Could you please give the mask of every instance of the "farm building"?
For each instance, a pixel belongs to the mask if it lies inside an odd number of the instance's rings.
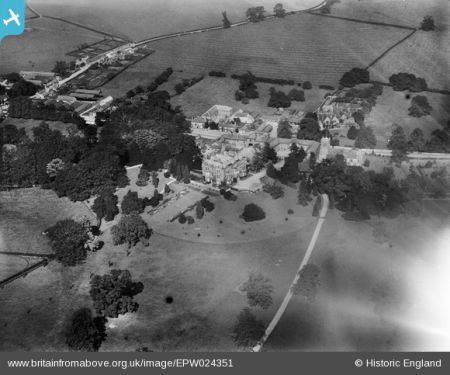
[[[320,162],[328,158],[335,158],[338,154],[343,155],[347,165],[352,166],[362,166],[364,161],[364,154],[363,150],[358,149],[349,147],[335,146],[330,146],[330,138],[324,136],[321,140],[318,161]]]
[[[212,107],[207,111],[203,114],[200,116],[206,120],[211,121],[217,123],[224,121],[228,119],[232,113],[233,109],[231,107],[220,105],[215,105]]]
[[[328,96],[320,106],[317,111],[318,123],[322,130],[324,129],[337,128],[346,125],[354,125],[353,114],[363,109],[363,100],[357,98],[347,99],[339,95],[335,95],[331,96]]]
[[[207,121],[203,117],[197,116],[195,117],[194,117],[190,120],[192,129],[202,129],[204,128]]]

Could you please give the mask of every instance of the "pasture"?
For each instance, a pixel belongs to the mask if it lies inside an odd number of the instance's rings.
[[[309,80],[318,85],[323,84],[336,85],[342,74],[353,67],[367,65],[386,49],[406,35],[407,30],[381,27],[372,25],[351,23],[339,20],[305,14],[301,14],[279,19],[269,20],[263,23],[247,25],[226,30],[219,30],[149,43],[150,48],[155,49],[155,54],[131,68],[128,72],[148,72],[156,69],[161,70],[169,66],[193,75],[198,74],[206,74],[211,70],[219,70],[228,73],[243,73],[249,70],[259,76],[289,79],[301,81]]]
[[[30,70],[43,71],[50,71],[57,60],[73,60],[65,54],[75,49],[80,45],[84,43],[93,43],[103,39],[102,36],[74,26],[49,19],[34,19],[27,21],[27,29],[21,36],[10,36],[3,39],[0,45],[0,73],[7,73],[11,71]]]
[[[332,15],[348,17],[372,21],[392,23],[418,28],[424,16],[429,15],[434,18],[436,26],[436,32],[424,32],[419,30],[411,37],[391,51],[370,69],[373,79],[387,81],[392,74],[400,72],[406,72],[415,74],[426,79],[429,87],[440,89],[450,89],[450,81],[448,77],[450,54],[450,45],[444,41],[450,40],[450,9],[444,0],[413,0],[403,1],[381,0],[366,1],[348,0],[342,0],[332,6]]]
[[[430,280],[430,275],[434,273],[441,275],[448,265],[448,257],[438,252],[445,252],[445,240],[450,234],[445,224],[448,219],[449,201],[424,201],[417,204],[425,211],[418,217],[401,215],[395,218],[374,218],[365,222],[344,221],[337,210],[330,210],[310,262],[321,268],[321,282],[315,302],[307,303],[301,296],[295,296],[266,346],[266,350],[284,350],[288,346],[291,350],[360,351],[425,350],[447,350],[441,339],[447,312],[437,306],[447,306],[448,297],[439,293],[449,285],[443,280]],[[434,261],[443,256],[446,262],[439,264]],[[436,293],[429,290],[432,283],[437,287]],[[422,293],[432,293],[425,300]]]
[[[275,228],[275,215],[268,211],[266,220],[253,226],[251,239],[241,234],[232,233],[228,240],[215,243],[203,242],[202,238],[177,238],[180,224],[166,225],[166,231],[172,231],[171,235],[154,233],[150,240],[150,247],[139,245],[131,249],[130,255],[126,257],[126,246],[113,246],[108,228],[100,238],[105,241],[105,245],[99,252],[89,254],[85,264],[72,268],[65,268],[55,262],[11,284],[2,291],[0,301],[3,307],[0,322],[3,330],[1,350],[60,350],[66,346],[61,335],[65,318],[77,308],[91,305],[89,294],[89,278],[92,273],[103,274],[114,268],[129,269],[134,278],[144,283],[144,290],[136,299],[140,306],[137,313],[124,315],[116,319],[109,319],[106,340],[101,349],[109,351],[132,351],[144,346],[154,350],[237,350],[230,337],[230,330],[239,311],[246,306],[246,298],[237,289],[247,279],[250,272],[259,272],[272,279],[274,287],[274,304],[269,310],[257,312],[267,322],[275,312],[303,255],[315,224],[310,214],[312,207],[300,209],[292,200],[295,194],[290,194],[288,199],[296,213],[288,218],[295,223],[303,220],[304,224],[300,229],[279,231],[268,238],[258,231],[258,224],[267,230]],[[237,215],[241,210],[242,196],[235,202],[216,202],[216,209],[197,224],[212,232],[219,230],[216,218],[227,209],[221,206],[226,205]],[[269,196],[257,198],[266,208],[278,204],[283,211],[287,202],[274,201]],[[142,215],[153,229],[163,225],[157,216]],[[223,222],[223,226],[235,226],[231,217]],[[173,297],[173,304],[166,303],[167,296]],[[44,220],[40,220],[39,233],[44,227]],[[22,228],[28,235],[34,231],[29,228]],[[18,207],[21,211],[24,207],[21,202]],[[252,201],[257,197],[248,196]],[[197,233],[190,227],[189,232]]]
[[[248,104],[236,101],[234,95],[239,86],[239,81],[229,78],[217,78],[208,76],[200,82],[186,90],[185,92],[172,98],[171,102],[173,106],[180,106],[186,116],[189,117],[202,114],[212,106],[216,104],[226,105],[237,109],[239,108],[254,115],[273,115],[277,110],[267,106],[270,96],[269,91],[271,87],[275,87],[278,91],[282,91],[287,94],[292,88],[301,89],[301,87],[285,85],[284,86],[261,83],[257,83],[259,98],[250,100]],[[316,110],[322,101],[324,96],[329,91],[320,89],[313,83],[313,89],[309,90],[305,90],[305,102],[298,102],[292,101],[291,106],[286,110],[298,110],[306,112]]]
[[[70,0],[32,0],[32,6],[45,15],[60,17],[86,25],[94,26],[98,29],[120,36],[124,36],[134,40],[140,40],[150,37],[186,30],[218,25],[222,23],[221,11],[226,11],[231,22],[244,20],[246,8],[256,5],[247,0],[212,0],[208,1],[198,0],[181,1],[177,0],[129,0],[125,2],[116,2],[112,4],[110,0],[98,0],[94,2],[90,0],[81,0],[74,3]],[[321,2],[320,0],[288,0],[283,2],[285,9],[290,10],[299,10],[315,6]],[[263,5],[268,13],[271,13],[276,2],[269,0],[258,1],[258,5]]]

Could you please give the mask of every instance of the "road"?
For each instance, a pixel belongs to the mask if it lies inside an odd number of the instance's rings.
[[[329,204],[329,200],[327,194],[322,194],[322,206],[319,218],[317,222],[316,227],[306,252],[295,276],[281,304],[273,318],[267,327],[265,332],[262,338],[252,349],[253,352],[260,352],[262,349],[265,343],[279,322],[285,312],[288,305],[293,295],[294,286],[296,285],[300,277],[300,272],[304,266],[308,264],[318,238],[322,226],[325,220]]]

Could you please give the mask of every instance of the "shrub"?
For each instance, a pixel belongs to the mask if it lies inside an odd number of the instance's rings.
[[[288,214],[290,215],[294,214],[294,210],[292,209],[288,209]]]
[[[363,164],[364,167],[369,167],[370,165],[370,161],[367,159],[366,159]]]
[[[291,101],[288,95],[281,91],[271,90],[270,93],[270,98],[268,104],[269,107],[278,108],[287,108],[291,106]]]
[[[194,224],[195,221],[193,217],[192,216],[188,216],[186,217],[187,221],[187,224],[191,225]]]
[[[201,200],[202,207],[203,206],[205,208],[206,212],[210,212],[214,210],[215,206],[214,203],[210,202],[207,196]]]
[[[335,89],[333,86],[327,85],[319,85],[319,89],[327,90],[332,91],[336,90]]]
[[[225,191],[223,195],[226,200],[231,201],[235,201],[237,200],[237,196],[230,191],[228,190],[229,191]]]
[[[197,202],[196,209],[196,215],[197,219],[202,219],[204,215],[204,211],[205,211],[203,206],[201,202],[199,202],[198,204]]]
[[[273,199],[276,199],[284,197],[284,191],[282,186],[277,183],[272,184],[268,183],[267,183],[263,185],[263,190],[269,194],[270,194]]]
[[[247,222],[257,221],[262,220],[266,217],[266,215],[262,208],[257,205],[253,203],[250,203],[245,206],[242,214],[241,217],[242,218]]]

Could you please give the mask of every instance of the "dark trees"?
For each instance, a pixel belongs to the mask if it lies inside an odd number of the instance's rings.
[[[152,231],[141,217],[141,216],[135,213],[133,213],[128,215],[124,215],[120,220],[118,224],[112,227],[111,232],[112,237],[114,245],[118,245],[122,244],[127,243],[129,248],[136,245],[140,241],[144,243],[144,245],[148,245],[148,239],[150,238]]]
[[[76,351],[93,352],[98,351],[106,336],[105,331],[105,319],[102,317],[98,317],[94,318],[90,309],[88,308],[80,308],[79,310],[75,311],[66,324],[64,332],[65,341],[70,350]]]
[[[139,198],[137,192],[133,192],[129,190],[122,200],[121,207],[122,213],[126,214],[137,213],[142,213],[145,207],[145,205],[143,199]]]
[[[242,218],[247,222],[257,221],[262,220],[266,217],[265,213],[262,208],[255,204],[251,203],[245,206],[242,214],[241,217]]]
[[[88,239],[87,229],[82,224],[70,219],[66,219],[57,222],[57,223],[46,231],[52,248],[54,250],[56,259],[65,266],[75,266],[83,262],[87,256],[87,250],[85,246]]]
[[[417,77],[413,74],[407,73],[399,73],[397,74],[393,74],[389,79],[389,81],[395,91],[401,91],[408,90],[412,92],[419,92],[423,91],[427,89],[427,85],[426,81],[422,78]]]
[[[271,148],[269,143],[265,143],[262,150],[261,155],[262,162],[265,164],[270,161],[274,163],[275,163],[278,161],[278,157],[276,152],[272,147]]]
[[[432,108],[432,107],[429,103],[427,97],[422,95],[418,95],[413,97],[411,102],[411,106],[408,110],[410,116],[415,117],[422,117],[431,114]]]
[[[226,11],[222,12],[223,20],[222,19],[223,25],[224,28],[229,28],[231,27],[231,23],[228,18],[227,15]]]
[[[97,313],[107,317],[116,318],[121,314],[137,311],[139,304],[133,300],[134,296],[142,292],[144,285],[140,282],[133,282],[129,270],[112,270],[110,274],[102,275],[104,276],[95,275],[91,278],[90,285],[90,294],[93,301],[94,308]]]
[[[288,95],[286,94],[282,91],[277,91],[273,88],[271,88],[270,93],[270,98],[268,104],[269,107],[278,108],[287,108],[291,106],[291,101]]]
[[[274,12],[275,16],[280,18],[284,18],[286,14],[286,10],[283,8],[283,4],[281,3],[277,3],[274,7]]]
[[[344,73],[339,82],[342,86],[347,87],[353,87],[358,84],[364,83],[368,83],[370,79],[369,71],[365,69],[361,68],[353,68],[348,72]]]
[[[377,141],[372,128],[368,126],[363,126],[359,130],[355,140],[355,147],[360,148],[374,149],[377,143]]]
[[[347,133],[347,138],[351,140],[355,140],[357,138],[359,131],[353,124],[349,129]]]
[[[282,120],[279,124],[277,130],[277,134],[278,138],[285,138],[289,139],[292,138],[292,129],[288,121],[286,120]]]
[[[251,311],[249,308],[244,308],[238,315],[236,324],[233,327],[233,339],[237,345],[246,347],[250,347],[256,344],[258,341],[264,335],[265,329],[263,322],[257,319],[255,315]]]
[[[408,150],[411,151],[424,152],[426,148],[426,143],[423,132],[420,128],[417,128],[413,130],[413,131],[410,135],[408,143]]]
[[[270,279],[263,276],[259,274],[251,274],[246,282],[242,285],[241,290],[246,293],[248,300],[250,306],[258,306],[264,309],[269,308],[272,304],[272,299],[271,295],[273,292],[273,287]]]
[[[317,121],[317,120],[312,117],[305,117],[300,121],[299,128],[297,135],[298,140],[299,139],[303,139],[319,141],[322,137],[322,133],[320,129],[320,127]]]
[[[37,88],[34,84],[23,79],[22,79],[18,81],[17,81],[7,93],[9,98],[16,98],[24,96],[24,97],[28,97],[32,96],[37,92]]]
[[[70,66],[64,61],[56,61],[56,62],[53,69],[52,68],[52,72],[62,77],[65,77],[69,75],[70,73],[69,68],[70,70]]]
[[[302,177],[299,185],[298,192],[298,204],[302,205],[303,206],[307,206],[312,200],[310,189],[309,185],[306,178]]]
[[[403,128],[397,125],[394,129],[387,145],[388,149],[392,150],[391,160],[396,163],[400,163],[405,160],[406,160],[406,156],[408,152],[408,141],[405,133]]]
[[[95,199],[93,204],[92,209],[96,214],[98,220],[102,220],[104,217],[106,221],[112,221],[119,212],[119,210],[117,206],[118,202],[118,198],[112,190],[105,190]]]
[[[265,10],[263,6],[258,6],[256,7],[252,7],[247,9],[246,13],[247,19],[251,22],[257,22],[261,21],[266,17],[264,16]]]
[[[303,90],[293,89],[289,92],[288,96],[291,101],[305,102],[305,95]]]

